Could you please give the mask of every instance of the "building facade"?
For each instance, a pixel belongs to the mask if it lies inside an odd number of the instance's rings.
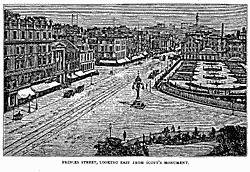
[[[127,41],[128,41],[127,37],[122,36],[118,36],[110,35],[108,36],[99,36],[98,39],[98,55],[99,63],[107,63],[117,65],[124,63],[128,61],[127,54]]]
[[[19,94],[23,88],[24,89],[28,88],[39,83],[52,80],[54,76],[55,64],[52,58],[51,47],[52,42],[54,41],[52,37],[52,21],[48,21],[45,17],[23,17],[8,10],[5,10],[4,13],[4,104],[5,110],[9,109],[19,104],[18,99],[24,99],[28,97],[22,93],[21,98]],[[34,94],[31,91],[30,94]]]

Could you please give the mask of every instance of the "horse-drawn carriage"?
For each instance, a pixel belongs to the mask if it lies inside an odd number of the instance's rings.
[[[23,118],[23,114],[19,111],[19,112],[13,115],[13,120],[21,120]]]

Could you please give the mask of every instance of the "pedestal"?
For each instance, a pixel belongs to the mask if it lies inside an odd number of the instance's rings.
[[[139,109],[144,109],[146,105],[140,100],[138,99],[136,99],[131,106],[132,107]]]

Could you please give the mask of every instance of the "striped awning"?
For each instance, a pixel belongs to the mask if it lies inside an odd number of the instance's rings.
[[[79,77],[73,73],[70,74],[67,74],[67,78],[73,79]]]
[[[31,89],[31,87],[27,88],[26,88],[18,91],[18,94],[19,98],[28,98],[28,96],[32,96],[35,95],[35,91],[34,93]]]

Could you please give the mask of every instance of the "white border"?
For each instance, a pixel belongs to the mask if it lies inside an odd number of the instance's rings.
[[[42,172],[73,171],[71,172],[80,171],[96,171],[94,170],[103,171],[145,171],[154,171],[152,172],[161,171],[204,171],[247,171],[250,162],[248,157],[215,157],[217,158],[210,157],[188,158],[173,158],[169,157],[165,158],[143,157],[121,157],[123,158],[117,157],[47,157],[49,158],[41,157],[3,157],[3,151],[2,153],[3,146],[1,146],[0,154],[1,156],[0,163],[1,171],[16,172],[22,171],[29,172],[35,172],[37,171]],[[58,4],[62,3],[69,4],[85,4],[92,3],[90,4],[113,3],[127,3],[125,4],[134,3],[193,3],[212,4],[216,3],[223,4],[248,4],[250,2],[241,0],[236,1],[228,0],[212,0],[208,1],[200,0],[190,0],[192,1],[177,0],[169,2],[170,1],[155,1],[141,0],[133,1],[135,0],[118,1],[112,0],[100,1],[96,0],[88,1],[67,1],[55,0],[51,1],[47,0],[39,1],[30,0],[20,1],[13,0],[9,0],[4,2],[5,4],[22,3],[31,3]],[[131,162],[135,160],[146,161],[148,160],[153,161],[188,161],[189,165],[129,165],[84,165],[80,164],[74,165],[62,165],[62,160],[67,161],[67,160],[80,161],[93,161],[91,160],[100,161],[106,160],[115,161],[126,160]],[[1,82],[0,87],[2,94],[3,87],[3,63],[0,63],[1,74],[0,76]],[[2,139],[3,118],[1,118],[1,124],[0,135]],[[1,24],[3,21],[3,3],[1,9]],[[1,96],[1,103],[0,107],[3,107],[3,93]],[[1,31],[1,40],[3,35],[3,24],[2,23]],[[1,42],[1,47],[3,47],[3,40]],[[1,55],[3,52],[3,48],[1,48]],[[249,139],[249,131],[248,133],[248,141]],[[1,60],[3,60],[3,54],[2,56]],[[2,108],[0,112],[3,112]]]

